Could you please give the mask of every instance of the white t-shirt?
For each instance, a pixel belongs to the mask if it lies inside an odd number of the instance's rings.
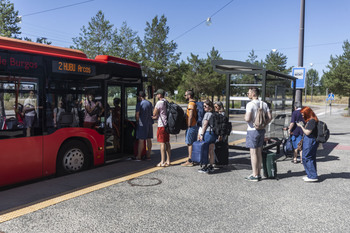
[[[258,108],[260,105],[260,100],[256,99],[258,100],[253,100],[249,102],[246,106],[246,113],[252,113],[252,117],[253,116],[251,121],[247,122],[248,128],[247,126],[247,130],[256,130],[253,124],[253,123],[255,120],[256,115]],[[266,112],[270,111],[268,106],[267,103],[263,102],[262,107],[264,111],[265,112]]]
[[[155,108],[158,109],[159,113],[158,122],[158,127],[164,127],[167,123],[166,106],[165,99],[161,100],[160,100],[156,103]]]
[[[36,99],[34,98],[27,97],[29,98],[25,99],[24,104],[23,104],[25,108],[35,108],[36,106]],[[25,116],[35,116],[35,110],[31,110],[33,111],[29,111],[25,113]]]

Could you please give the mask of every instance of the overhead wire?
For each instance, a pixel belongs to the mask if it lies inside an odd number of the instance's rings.
[[[176,40],[185,35],[199,26],[207,21],[206,19],[202,21],[193,27],[189,29],[172,40]],[[232,0],[230,1],[218,10],[212,14],[209,18],[211,18],[221,11],[234,1],[235,0]]]
[[[78,5],[83,4],[85,3],[95,1],[93,0],[89,0],[87,1],[81,2],[68,5],[63,6],[50,9],[37,12],[27,14],[23,15],[21,15],[21,17],[25,17],[34,15],[48,12],[60,9],[67,8],[69,7]]]

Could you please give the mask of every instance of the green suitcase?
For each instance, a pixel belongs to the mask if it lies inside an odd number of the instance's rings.
[[[262,159],[263,165],[264,176],[269,179],[276,179],[277,177],[277,170],[276,157],[276,153],[274,153],[270,151],[263,151],[262,155]]]

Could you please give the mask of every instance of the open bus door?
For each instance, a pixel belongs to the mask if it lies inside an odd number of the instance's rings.
[[[133,145],[135,140],[136,128],[135,115],[136,111],[137,97],[137,93],[138,87],[134,86],[117,85],[112,83],[107,83],[107,103],[109,106],[109,112],[106,112],[106,118],[105,145],[106,161],[111,161],[132,153],[133,153]]]

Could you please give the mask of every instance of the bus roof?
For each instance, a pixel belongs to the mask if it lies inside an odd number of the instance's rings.
[[[128,60],[122,58],[105,55],[99,55],[94,58],[96,59],[91,59],[87,58],[86,54],[79,50],[48,45],[16,39],[4,37],[0,37],[0,49],[20,51],[23,52],[53,56],[59,56],[72,59],[84,60],[92,62],[105,63],[113,63],[120,64],[137,68],[141,70],[141,66],[138,63]]]
[[[142,68],[141,67],[138,63],[132,61],[117,57],[105,55],[99,55],[95,57],[95,60],[109,62],[131,66],[138,68]]]
[[[86,54],[79,50],[73,49],[65,48],[49,45],[26,41],[4,37],[0,37],[0,47],[9,47],[18,49],[29,50],[34,52],[39,52],[50,53],[60,55],[75,57],[82,58],[87,58]]]

